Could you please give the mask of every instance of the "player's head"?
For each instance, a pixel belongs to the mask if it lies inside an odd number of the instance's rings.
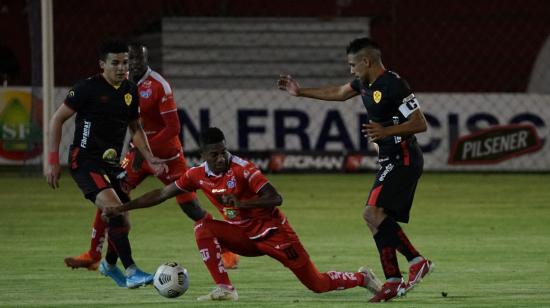
[[[99,50],[99,62],[100,66],[103,71],[103,75],[108,82],[114,85],[120,84],[126,77],[128,70],[128,47],[127,43],[119,40],[109,40],[102,44]]]
[[[148,50],[146,46],[140,43],[136,42],[129,43],[129,75],[130,79],[136,82],[145,74],[148,68]]]
[[[351,74],[352,74],[364,81],[367,81],[367,78],[370,72],[374,69],[382,67],[381,51],[378,44],[369,38],[363,37],[354,40],[350,42],[346,49]]]
[[[202,157],[206,162],[210,170],[216,174],[224,173],[228,170],[229,166],[229,154],[227,150],[225,141],[225,137],[223,133],[219,128],[213,127],[209,127],[201,133],[200,142]]]

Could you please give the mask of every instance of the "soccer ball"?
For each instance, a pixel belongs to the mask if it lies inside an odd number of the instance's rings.
[[[183,267],[176,262],[169,262],[159,266],[155,273],[154,277],[153,284],[158,293],[163,296],[169,298],[173,298],[178,297],[185,293],[189,286],[189,279],[187,269]]]

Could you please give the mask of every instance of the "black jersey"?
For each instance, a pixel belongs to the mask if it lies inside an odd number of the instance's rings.
[[[70,90],[64,103],[76,112],[74,137],[72,147],[78,148],[78,157],[102,160],[110,162],[118,162],[129,122],[139,118],[139,99],[136,85],[125,79],[117,89],[109,83],[99,74],[79,82]]]
[[[399,75],[390,71],[385,71],[382,75],[377,78],[372,84],[368,85],[363,84],[360,79],[353,80],[350,84],[355,91],[361,94],[362,100],[367,112],[369,120],[379,123],[384,126],[389,126],[398,124],[408,120],[411,113],[418,109],[418,102],[405,80],[401,79]],[[401,151],[401,147],[400,143],[405,140],[414,141],[416,137],[412,136],[398,137],[400,136],[390,136],[378,141],[380,148],[380,155],[396,153]]]

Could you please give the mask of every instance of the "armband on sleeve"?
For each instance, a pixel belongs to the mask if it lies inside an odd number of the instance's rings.
[[[401,101],[403,101],[403,103],[399,106],[399,110],[404,117],[407,118],[416,110],[419,109],[419,103],[417,99],[413,93],[412,93]]]

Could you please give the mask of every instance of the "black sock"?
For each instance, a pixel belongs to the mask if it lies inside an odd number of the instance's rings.
[[[114,243],[111,242],[110,238],[108,238],[108,245],[107,252],[105,258],[105,259],[108,264],[115,265],[117,261],[118,257],[118,255],[115,248],[114,247]]]
[[[381,229],[387,230],[388,236],[390,236],[390,244],[406,257],[407,260],[410,261],[420,255],[411,243],[398,223],[392,218],[388,216],[378,227],[379,233]]]
[[[124,225],[124,221],[122,216],[116,216],[118,217],[111,218],[109,222],[109,241],[112,243],[117,254],[123,264],[124,268],[127,268],[135,263],[131,255],[131,248],[130,243],[128,237],[129,229]]]
[[[401,278],[402,276],[398,264],[395,247],[392,247],[389,240],[390,237],[387,235],[387,231],[384,231],[379,228],[378,232],[374,235],[374,239],[379,252],[381,264],[385,275],[386,279],[393,278]]]

